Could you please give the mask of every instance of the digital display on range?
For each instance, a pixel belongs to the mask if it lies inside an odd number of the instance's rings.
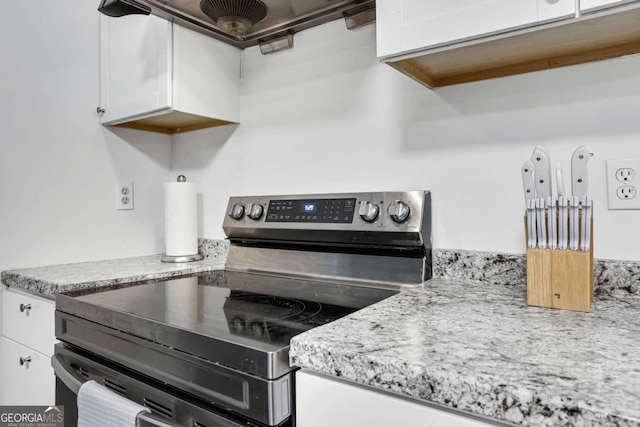
[[[354,198],[345,198],[343,199],[291,200],[271,200],[268,206],[266,222],[287,222],[326,223],[353,223],[356,199]]]
[[[315,213],[316,211],[317,205],[316,203],[308,202],[303,202],[302,204],[302,208],[301,212],[308,213]]]

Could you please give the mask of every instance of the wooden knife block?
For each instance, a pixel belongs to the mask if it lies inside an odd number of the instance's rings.
[[[591,238],[589,251],[575,250],[527,249],[527,305],[589,312],[594,298],[593,240],[593,216],[591,222]],[[525,214],[525,235],[527,231]]]

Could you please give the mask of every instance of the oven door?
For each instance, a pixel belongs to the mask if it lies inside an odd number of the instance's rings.
[[[62,344],[57,344],[51,361],[56,375],[56,404],[65,406],[65,421],[70,425],[77,425],[77,395],[81,386],[85,381],[94,380],[114,392],[150,409],[151,413],[141,414],[138,418],[137,427],[176,427],[180,426],[207,427],[236,427],[261,426],[225,412],[219,408],[169,389],[152,379],[128,372],[96,357],[76,349],[72,349]]]

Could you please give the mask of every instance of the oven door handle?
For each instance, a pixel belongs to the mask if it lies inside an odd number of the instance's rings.
[[[175,424],[152,413],[142,413],[137,416],[136,423],[136,427],[181,427],[179,424]]]
[[[78,395],[80,388],[85,381],[85,378],[75,373],[75,369],[72,368],[69,363],[64,360],[60,355],[54,354],[51,360],[51,364],[57,377],[76,395]],[[180,426],[152,413],[142,413],[138,415],[136,422],[136,427],[180,427]]]
[[[58,354],[54,354],[51,360],[51,364],[57,377],[76,395],[79,393],[80,388],[85,381],[85,379],[78,374],[76,374],[74,369],[65,361]]]

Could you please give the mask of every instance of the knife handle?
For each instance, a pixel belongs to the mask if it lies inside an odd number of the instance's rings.
[[[591,157],[591,153],[582,145],[573,152],[571,162],[571,178],[572,196],[586,196],[588,191],[588,174],[587,163]]]
[[[548,227],[548,245],[549,249],[557,249],[557,222],[558,220],[556,212],[556,201],[553,197],[549,196],[547,199],[548,215],[547,219]]]
[[[545,199],[552,194],[551,164],[551,160],[549,152],[544,146],[536,146],[533,153],[532,152],[531,161],[535,167],[535,184],[537,197]]]
[[[530,161],[526,161],[523,165],[521,170],[523,182],[523,187],[525,199],[526,206],[528,209],[528,200],[535,198],[534,168],[534,164]]]

